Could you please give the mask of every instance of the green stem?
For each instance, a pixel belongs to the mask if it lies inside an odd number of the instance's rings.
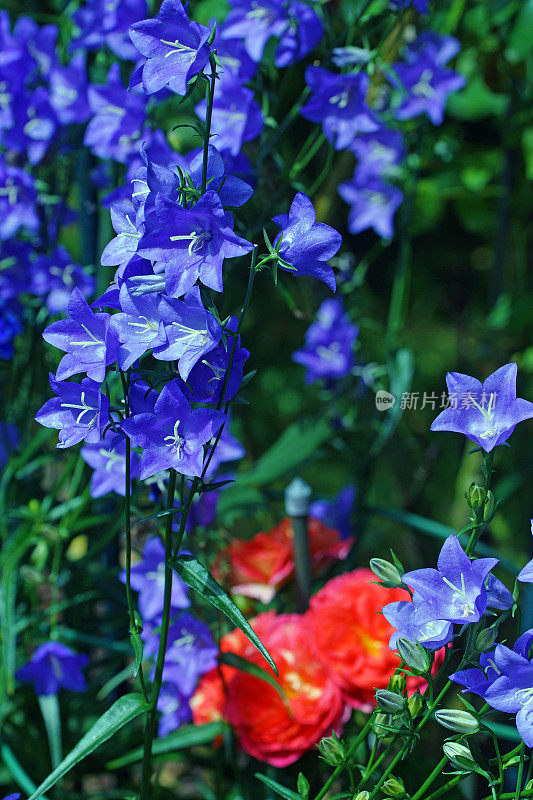
[[[150,709],[147,720],[145,730],[141,783],[139,800],[149,800],[151,795],[152,751],[152,745],[156,730],[157,712],[157,706],[161,687],[171,613],[172,571],[169,565],[172,549],[172,514],[166,517],[165,538],[164,604],[162,622],[152,690],[150,697]],[[168,510],[173,508],[176,485],[176,471],[171,467],[169,475],[166,506]],[[184,530],[185,524],[182,518],[182,526]]]
[[[467,546],[465,550],[467,554],[474,553],[476,546],[482,535],[486,527],[483,517],[485,504],[476,515],[476,523],[473,529]],[[485,492],[489,492],[492,478],[493,470],[494,450],[488,453],[484,453],[483,461],[484,481],[484,487]]]
[[[420,787],[411,798],[411,800],[419,800],[419,799],[441,773],[448,760],[446,756],[443,756],[433,770]]]
[[[203,152],[202,175],[201,192],[205,194],[207,186],[208,151],[210,138],[213,106],[214,95],[216,76],[216,64],[213,53],[210,57],[211,70],[212,70],[207,92],[207,105],[205,127],[203,141]]]
[[[326,140],[325,136],[322,132],[315,138],[314,142],[310,143],[315,134],[313,132],[304,145],[301,152],[305,153],[295,163],[289,174],[289,180],[293,180],[305,167],[312,159]]]
[[[382,775],[375,786],[370,795],[369,800],[374,800],[381,787],[389,775],[394,769],[399,761],[402,760],[410,744],[405,744],[402,748],[397,754]]]
[[[423,800],[435,800],[445,794],[456,785],[469,776],[466,774],[460,774],[462,775],[457,775],[442,786],[433,793]],[[491,800],[488,797],[487,800]]]
[[[371,716],[363,728],[348,749],[342,763],[337,766],[330,777],[314,799],[315,800],[321,800],[327,793],[332,785],[345,768],[346,763],[355,752],[360,744],[369,732],[372,718]]]
[[[519,800],[521,793],[522,781],[524,766],[525,748],[525,744],[522,742],[520,749],[520,759],[517,778],[515,791],[514,796],[514,800]]]

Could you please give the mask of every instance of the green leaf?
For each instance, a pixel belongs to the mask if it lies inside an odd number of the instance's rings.
[[[465,88],[460,92],[449,97],[446,110],[453,116],[462,120],[477,120],[493,115],[502,115],[508,104],[508,99],[506,95],[493,92],[485,83],[480,74],[475,74],[468,82]]]
[[[505,56],[508,61],[513,64],[517,63],[525,59],[533,49],[533,0],[522,0],[521,8],[508,40],[508,45],[505,51]]]
[[[292,712],[288,703],[287,697],[279,683],[265,670],[237,654],[230,652],[222,652],[219,657],[219,661],[227,665],[238,669],[266,682],[273,687],[282,699],[290,715],[292,716]]]
[[[199,726],[195,725],[186,725],[162,738],[154,740],[152,749],[153,755],[162,755],[168,753],[173,753],[179,750],[208,743],[225,732],[227,725],[222,721],[218,721]],[[139,747],[129,753],[111,761],[105,766],[109,769],[116,769],[140,761],[143,756],[143,748]]]
[[[255,632],[241,612],[212,576],[205,566],[192,556],[187,554],[180,554],[177,558],[170,561],[170,565],[188,585],[200,594],[209,602],[219,610],[237,627],[243,632],[254,646],[258,649],[273,669],[276,675],[278,674],[275,663]]]
[[[38,699],[46,730],[48,739],[51,757],[52,769],[56,768],[60,762],[62,757],[62,747],[61,726],[59,704],[57,694],[51,694],[47,695],[40,695]]]
[[[52,787],[72,768],[120,730],[126,724],[145,712],[149,710],[149,705],[140,694],[134,693],[120,697],[97,721],[53,772],[47,777],[30,797],[29,800],[36,800]]]
[[[247,485],[260,486],[268,484],[294,470],[313,455],[317,448],[330,438],[331,430],[329,422],[323,417],[318,419],[300,421],[288,427],[274,444],[258,460],[254,468],[247,472],[238,476],[238,482],[240,486]]]
[[[134,650],[135,660],[133,672],[133,679],[136,678],[140,670],[143,658],[143,641],[139,632],[133,631],[130,630],[130,640],[133,650]]]
[[[297,793],[289,789],[270,778],[259,773],[255,773],[255,777],[258,779],[280,796],[286,800],[301,800],[301,796]]]

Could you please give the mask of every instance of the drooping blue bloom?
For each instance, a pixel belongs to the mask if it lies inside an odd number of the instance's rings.
[[[257,62],[251,59],[246,49],[244,41],[240,38],[222,38],[220,31],[218,29],[214,45],[217,51],[217,55],[223,66],[225,73],[229,71],[235,75],[241,83],[245,83],[253,78],[257,72],[258,67]]]
[[[313,502],[309,509],[309,515],[323,522],[329,527],[335,528],[341,535],[341,539],[348,539],[352,533],[352,525],[351,521],[356,494],[356,490],[354,486],[348,485],[338,493],[338,495],[331,500],[320,499]]]
[[[77,53],[67,66],[54,66],[50,72],[49,91],[49,99],[59,121],[63,125],[77,124],[84,123],[89,118],[91,111],[88,103],[87,94],[88,81],[84,53]]]
[[[280,41],[276,50],[274,60],[276,67],[280,68],[288,66],[306,57],[319,43],[323,37],[324,31],[321,19],[310,5],[299,0],[292,0],[284,6],[287,17],[287,27],[281,36]]]
[[[37,694],[41,696],[45,695],[56,694],[60,688],[65,688],[71,691],[86,691],[87,685],[82,670],[90,661],[86,655],[78,655],[68,647],[56,641],[49,641],[37,648],[30,661],[16,672],[17,680],[32,683]]]
[[[118,266],[129,262],[132,257],[137,251],[144,229],[143,214],[139,215],[133,204],[130,200],[125,199],[118,201],[112,205],[110,211],[112,224],[117,236],[109,242],[102,253],[101,262],[102,266]]]
[[[353,365],[353,345],[357,338],[359,330],[350,320],[346,313],[341,300],[335,299],[328,299],[323,302],[318,311],[316,321],[310,325],[305,335],[305,344],[303,348],[294,352],[292,359],[306,367],[305,382],[310,383],[322,379],[329,379],[334,380],[344,377],[350,370]]]
[[[0,240],[10,240],[22,227],[32,234],[39,230],[40,222],[36,209],[36,202],[37,198],[34,180],[33,176],[21,169],[8,164],[0,157]]]
[[[418,36],[414,41],[410,43],[405,56],[405,61],[416,63],[422,52],[432,61],[440,66],[444,66],[460,51],[460,43],[454,36],[442,36],[433,31],[425,31]]]
[[[159,360],[170,361],[178,360],[178,373],[183,380],[187,381],[191,370],[198,361],[218,344],[222,335],[222,328],[211,312],[205,310],[201,302],[199,286],[195,286],[185,295],[183,300],[172,299],[163,297],[159,304],[159,313],[164,325],[164,330],[166,337],[166,342],[155,347],[153,353],[154,357]]]
[[[40,25],[29,16],[23,15],[17,18],[13,30],[14,36],[23,51],[23,66],[31,84],[36,79],[46,80],[49,76],[51,69],[57,62],[57,40],[59,29],[57,25]]]
[[[158,708],[162,715],[159,725],[158,736],[164,736],[184,723],[191,720],[189,701],[196,687],[199,678],[206,672],[216,667],[218,650],[207,626],[186,611],[179,615],[170,627],[168,643],[163,672],[163,687],[158,703]],[[146,644],[145,655],[156,655],[159,637],[152,634],[147,638],[143,632]]]
[[[446,620],[433,620],[426,622],[419,622],[417,618],[417,606],[421,601],[416,592],[412,601],[398,601],[385,605],[382,610],[383,616],[395,629],[390,638],[389,645],[391,650],[396,649],[398,638],[402,637],[421,644],[428,649],[437,650],[449,642],[453,633],[453,623]]]
[[[17,153],[26,155],[31,165],[38,164],[46,153],[55,135],[58,123],[55,112],[50,103],[48,90],[41,85],[30,94],[20,93],[15,97],[12,108],[14,119],[12,128],[4,131],[2,138],[5,147]]]
[[[88,98],[93,116],[88,125],[85,133],[84,144],[91,149],[94,154],[103,159],[111,158],[125,164],[130,157],[138,153],[146,116],[145,110],[146,100],[145,96],[126,89],[120,79],[119,64],[113,64],[108,73],[106,84],[100,85],[90,85],[88,92]]]
[[[326,138],[335,145],[335,149],[344,149],[350,146],[358,134],[376,131],[380,128],[380,124],[366,103],[366,99],[369,83],[368,75],[362,72],[349,74],[335,74],[323,68],[311,65],[306,69],[305,76],[307,85],[311,92],[311,97],[300,111],[301,115],[312,122],[321,123]]]
[[[230,72],[224,74],[216,87],[213,105],[211,132],[216,148],[225,155],[225,150],[234,156],[238,155],[244,142],[255,139],[263,131],[264,123],[261,109],[255,98],[252,90],[242,86],[240,79]],[[206,101],[202,100],[195,108],[195,112],[203,121],[206,117]]]
[[[209,58],[210,49],[207,41],[210,35],[209,29],[189,19],[181,0],[164,0],[156,18],[143,20],[132,25],[130,29],[130,37],[137,50],[147,59],[142,70],[142,81],[145,92],[151,95],[166,86],[178,94],[185,95],[187,91],[187,82],[203,69]]]
[[[405,154],[405,149],[402,136],[399,132],[385,128],[382,128],[376,132],[358,135],[351,144],[350,149],[358,159],[357,170],[358,177],[363,181],[370,175],[385,176],[394,172],[394,168],[401,162]]]
[[[434,60],[435,54],[430,48],[412,49],[409,62],[402,62],[393,64],[389,77],[391,84],[402,92],[402,98],[398,106],[394,110],[395,116],[401,120],[410,119],[421,114],[425,113],[435,125],[439,125],[443,122],[445,108],[448,96],[464,87],[466,80],[462,75],[445,68],[441,64]]]
[[[125,60],[135,60],[138,54],[136,49],[131,43],[128,32],[131,25],[146,16],[147,9],[146,0],[86,0],[83,6],[78,9],[73,13],[72,18],[81,33],[72,41],[71,49],[82,48],[89,50],[101,49],[106,44],[116,55]]]
[[[466,670],[453,674],[450,678],[465,686],[467,690],[481,695],[492,708],[511,714],[516,714],[516,727],[522,739],[528,747],[533,746],[533,661],[530,657],[531,646],[533,642],[533,628],[520,635],[512,650],[503,644],[498,644],[488,662],[491,669],[484,672],[480,669]]]
[[[140,465],[139,475],[142,480],[168,468],[173,467],[183,474],[193,476],[201,476],[203,461],[203,446],[218,432],[226,416],[221,412],[204,408],[193,410],[180,389],[176,379],[165,385],[155,404],[154,412],[137,414],[121,422],[121,427],[131,439],[134,445],[143,448]]]
[[[125,290],[127,286],[123,286],[120,293],[120,303],[123,313],[114,314],[111,319],[111,326],[120,344],[118,352],[118,362],[121,369],[126,370],[133,365],[135,361],[150,349],[167,345],[168,341],[161,313],[161,302],[158,295],[145,295],[138,297],[133,296]]]
[[[359,47],[351,46],[333,48],[332,62],[339,68],[356,66],[368,63],[372,55],[371,51]]]
[[[501,581],[492,574],[489,574],[485,581],[485,586],[487,593],[487,607],[493,609],[506,610],[512,607],[514,603],[513,596]]]
[[[351,206],[348,217],[348,228],[351,233],[356,234],[371,227],[380,236],[384,238],[392,238],[394,234],[394,214],[403,201],[403,195],[400,189],[385,182],[377,175],[361,173],[356,169],[352,179],[339,185],[338,190],[340,196]]]
[[[222,291],[222,267],[224,259],[243,255],[253,250],[253,246],[233,232],[233,220],[229,212],[224,211],[218,195],[209,189],[191,209],[187,209],[161,195],[156,196],[156,228],[147,231],[141,240],[138,250],[139,255],[164,263],[167,293],[173,297],[179,297],[192,288],[198,279],[205,285],[217,291]]]
[[[516,387],[517,367],[516,363],[510,363],[500,368],[490,375],[483,383],[472,377],[459,373],[447,373],[446,379],[451,406],[442,411],[431,425],[431,431],[449,431],[461,433],[488,452],[507,441],[518,423],[533,417],[533,403],[516,397]]]
[[[118,435],[112,431],[108,431],[103,440],[95,444],[88,444],[82,447],[80,453],[85,462],[94,470],[91,478],[90,491],[92,498],[97,498],[109,493],[113,492],[123,497],[125,493],[126,451],[126,440],[124,436]],[[130,465],[130,471],[131,481],[138,476],[139,456],[131,450]]]
[[[85,297],[94,292],[96,285],[94,277],[90,275],[79,265],[73,262],[71,256],[63,246],[59,244],[50,255],[38,254],[31,266],[27,290],[31,293],[44,298],[47,307],[52,315],[67,312],[70,297],[74,288],[78,289]]]
[[[280,239],[279,256],[295,269],[289,270],[296,276],[310,275],[323,281],[335,292],[336,283],[333,271],[327,262],[336,254],[342,243],[341,235],[333,228],[323,223],[316,223],[316,214],[311,200],[301,191],[295,195],[288,214],[278,215],[272,219],[281,229],[273,244],[275,249]],[[280,263],[280,269],[288,269]]]
[[[438,558],[437,569],[425,568],[407,572],[401,579],[417,593],[418,599],[416,606],[416,620],[417,624],[438,620],[459,623],[477,622],[483,615],[487,607],[488,597],[485,581],[498,560],[493,558],[482,558],[471,561],[462,549],[458,539],[454,534],[446,539]]]
[[[164,546],[159,538],[152,537],[147,539],[143,548],[142,560],[131,567],[131,585],[134,590],[139,592],[138,601],[139,610],[144,622],[154,621],[160,624],[164,603],[164,587],[165,557]],[[190,602],[187,594],[188,588],[178,575],[173,575],[171,601],[171,607],[174,613],[189,606]],[[121,572],[120,579],[123,583],[126,579],[125,572]]]
[[[218,405],[220,401],[233,345],[232,338],[228,337],[226,341],[222,341],[217,347],[209,351],[191,370],[184,393],[191,402],[199,403],[206,402]],[[230,373],[222,400],[227,403],[236,395],[242,382],[244,364],[250,354],[248,350],[241,345],[239,336]],[[237,317],[232,317],[225,326],[230,330],[236,331],[237,325]]]
[[[68,318],[59,320],[48,326],[43,333],[43,339],[56,347],[66,351],[59,365],[56,376],[59,381],[81,372],[86,372],[89,378],[100,383],[104,381],[107,366],[116,362],[119,345],[118,341],[111,327],[111,316],[106,313],[94,314],[78,288],[73,289],[68,306]]]
[[[450,675],[449,679],[465,687],[462,692],[470,691],[484,698],[486,691],[492,683],[498,676],[498,672],[494,664],[494,658],[495,652],[493,651],[486,653],[481,653],[479,660],[481,666],[458,671]]]
[[[100,384],[89,378],[84,378],[81,384],[57,381],[51,373],[49,377],[52,390],[57,396],[48,400],[37,413],[35,417],[36,421],[45,427],[54,428],[60,430],[58,448],[64,448],[69,447],[83,440],[89,443],[96,443],[100,440],[102,432],[109,421],[109,399],[100,392]]]
[[[256,63],[260,61],[267,41],[272,37],[280,38],[286,30],[288,25],[288,19],[281,0],[231,0],[232,8],[221,29],[221,37],[227,39],[241,39],[251,59]]]
[[[223,207],[240,207],[253,195],[253,188],[243,180],[230,174],[221,155],[213,145],[209,145],[207,167],[207,189],[217,192]],[[203,152],[198,152],[191,162],[188,171],[194,185],[197,189],[201,188],[203,160]]]

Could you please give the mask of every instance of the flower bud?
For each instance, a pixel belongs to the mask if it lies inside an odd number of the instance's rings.
[[[391,677],[389,683],[389,689],[394,692],[399,692],[397,693],[402,694],[405,692],[407,684],[407,678],[404,672],[396,671]]]
[[[297,787],[299,795],[305,800],[309,797],[310,786],[309,782],[305,776],[301,771],[298,776],[297,783]]]
[[[369,800],[370,796],[369,792],[365,790],[363,790],[359,792],[354,796],[353,800]]]
[[[454,709],[440,709],[435,714],[435,718],[442,726],[458,733],[467,734],[476,733],[479,729],[479,722],[472,714],[467,711]]]
[[[390,728],[394,728],[399,730],[402,726],[400,719],[391,717],[390,715],[379,713],[374,716],[372,723],[372,729],[376,736],[384,742],[392,740],[394,733],[388,729]]]
[[[391,714],[395,714],[404,710],[406,703],[405,698],[400,694],[384,689],[376,690],[375,699],[379,708],[386,713]]]
[[[428,652],[420,645],[406,638],[400,637],[397,641],[397,649],[400,656],[405,663],[412,671],[421,675],[428,673],[431,667],[431,658]]]
[[[477,511],[484,508],[486,497],[486,492],[484,488],[475,482],[473,482],[468,490],[465,494],[468,504],[472,510]]]
[[[443,751],[447,758],[449,759],[453,766],[465,771],[476,771],[476,764],[473,758],[470,750],[467,746],[454,742],[446,742],[443,746]]]
[[[321,758],[329,765],[334,767],[344,763],[346,755],[346,750],[344,745],[335,732],[334,731],[330,737],[324,737],[317,745]]]
[[[491,649],[494,645],[498,635],[498,630],[494,627],[481,630],[476,637],[475,646],[480,653]]]
[[[392,563],[383,559],[377,558],[372,558],[370,561],[370,568],[379,580],[388,588],[396,588],[402,586],[402,577],[397,567]]]
[[[414,719],[421,713],[423,706],[424,702],[422,697],[418,690],[412,696],[408,698],[408,708],[412,719]]]
[[[495,513],[496,503],[495,498],[493,492],[489,490],[487,493],[485,505],[483,511],[483,522],[487,523],[491,522],[493,518]]]
[[[406,794],[405,787],[402,781],[398,778],[392,776],[384,782],[382,788],[382,792],[389,794],[393,798],[397,798],[404,797]]]

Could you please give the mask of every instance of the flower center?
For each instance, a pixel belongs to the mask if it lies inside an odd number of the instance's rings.
[[[475,609],[474,603],[471,600],[466,593],[464,576],[461,572],[461,588],[456,587],[453,583],[443,576],[442,580],[453,590],[454,595],[454,599],[459,601],[459,610],[463,616],[468,616],[474,613]]]
[[[187,340],[187,347],[188,347],[195,343],[195,339],[199,339],[197,346],[203,347],[210,339],[207,329],[194,329],[177,322],[173,322],[171,327],[177,327],[182,334],[181,338]]]
[[[80,404],[68,403],[61,403],[61,407],[64,408],[80,409],[81,411],[74,424],[79,424],[83,416],[88,412],[95,412],[93,417],[89,423],[83,423],[86,427],[90,428],[94,427],[98,414],[98,409],[92,407],[87,404],[85,397],[85,392],[81,391]]]
[[[412,92],[416,97],[429,98],[433,96],[435,91],[430,82],[433,77],[433,72],[431,69],[427,69],[422,72],[420,79],[414,87],[413,86]]]
[[[181,455],[181,449],[185,443],[185,439],[178,435],[178,428],[181,420],[177,420],[174,425],[173,434],[163,437],[167,447],[176,449],[176,456],[179,458]]]
[[[165,54],[165,58],[166,58],[174,54],[187,54],[192,62],[196,56],[196,50],[179,42],[176,40],[172,41],[166,40],[159,40],[164,44],[168,45],[171,49]]]
[[[155,321],[149,320],[146,316],[142,315],[138,318],[141,320],[144,320],[144,322],[128,322],[128,325],[134,328],[136,328],[135,333],[139,335],[146,334],[151,331],[158,331],[158,325]]]
[[[186,235],[176,235],[170,237],[170,241],[190,241],[188,252],[190,256],[198,252],[212,239],[212,232],[204,229],[200,231],[194,231],[190,234]]]
[[[344,89],[343,91],[333,96],[329,100],[330,104],[337,105],[341,109],[347,108],[351,98],[351,93],[349,89]]]

